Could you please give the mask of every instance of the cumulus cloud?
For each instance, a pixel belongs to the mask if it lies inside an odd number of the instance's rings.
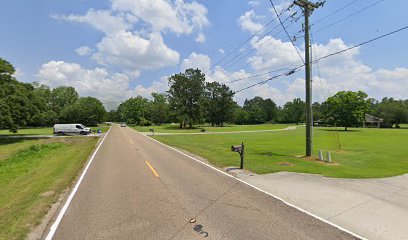
[[[127,75],[118,73],[113,74],[109,74],[107,70],[103,68],[88,69],[84,68],[78,64],[61,61],[51,61],[42,65],[37,74],[37,77],[40,83],[45,84],[53,88],[60,86],[71,86],[75,88],[81,96],[92,96],[97,98],[106,103],[105,106],[112,108],[113,106],[118,105],[117,101],[124,100],[132,95],[132,93],[129,89],[130,78]]]
[[[136,33],[122,30],[110,35],[106,36],[96,45],[97,51],[92,57],[100,64],[105,66],[110,65],[120,66],[122,68],[127,71],[133,72],[142,69],[155,69],[175,65],[179,62],[179,53],[169,48],[164,42],[162,36],[158,33],[151,33],[147,39]]]
[[[73,15],[75,14],[68,15],[52,15],[53,19],[62,20],[81,23],[86,23],[98,30],[108,34],[114,32],[131,28],[131,24],[129,22],[124,16],[120,14],[116,15],[113,15],[112,11],[106,10],[97,10],[91,9],[84,15]]]
[[[83,46],[81,47],[80,47],[75,50],[78,55],[82,56],[86,56],[91,54],[93,50],[87,46]]]
[[[241,16],[239,17],[238,21],[241,28],[245,31],[247,31],[253,34],[260,31],[263,27],[263,26],[261,23],[257,22],[256,21],[263,17],[256,15],[256,14],[254,10],[251,10],[246,12]]]
[[[180,66],[181,70],[181,71],[185,71],[187,69],[191,68],[196,69],[196,68],[200,69],[203,73],[208,73],[210,69],[211,63],[209,56],[201,54],[198,54],[194,52],[190,54],[190,55],[188,58],[183,60]]]
[[[195,40],[196,42],[200,43],[204,43],[206,40],[206,38],[204,34],[203,33],[199,33]]]
[[[201,4],[194,1],[190,3],[185,2],[182,0],[168,1],[170,0],[157,0],[153,1],[149,0],[112,0],[112,9],[116,11],[127,12],[131,13],[136,18],[151,25],[152,30],[158,32],[167,30],[173,32],[181,34],[182,33],[189,34],[195,30],[199,30],[209,25],[209,22],[207,18],[207,8]]]

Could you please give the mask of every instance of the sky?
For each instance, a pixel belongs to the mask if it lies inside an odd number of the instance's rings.
[[[305,99],[304,68],[300,68],[296,73],[286,76],[289,71],[303,64],[305,45],[303,27],[304,20],[301,9],[288,0],[272,0],[273,4],[288,34],[284,30],[269,0],[239,1],[235,0],[69,0],[21,0],[2,2],[0,10],[0,56],[13,64],[17,69],[15,77],[22,82],[38,82],[53,87],[73,85],[81,96],[91,96],[99,98],[108,110],[113,109],[126,99],[140,95],[150,98],[152,92],[164,92],[168,90],[168,77],[189,68],[199,68],[206,76],[206,81],[216,81],[226,84],[236,92],[235,100],[239,103],[256,96],[270,98],[279,105],[298,97]],[[313,65],[313,100],[320,102],[341,90],[364,91],[371,97],[380,100],[384,97],[408,99],[408,29],[320,61]],[[349,0],[341,1],[327,0],[324,5],[314,10],[310,17],[313,59],[318,59],[331,53],[337,52],[408,25],[406,12],[408,1],[398,0]],[[240,91],[249,86],[277,75],[282,75],[265,83]]]

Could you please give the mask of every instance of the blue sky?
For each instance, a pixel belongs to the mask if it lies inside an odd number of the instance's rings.
[[[129,97],[139,95],[148,96],[154,91],[167,91],[166,78],[189,67],[198,67],[207,74],[207,81],[219,81],[223,83],[280,68],[293,67],[302,62],[277,20],[262,29],[275,15],[268,0],[243,1],[231,0],[214,1],[164,0],[125,0],[97,1],[85,0],[33,1],[4,1],[0,10],[2,35],[0,47],[0,57],[7,59],[18,69],[16,76],[21,81],[37,81],[53,87],[64,85],[74,86],[82,96],[88,95],[100,98],[108,108],[113,108],[121,101]],[[364,90],[372,97],[379,99],[383,97],[407,98],[408,86],[408,31],[404,31],[320,62],[320,77],[314,65],[314,100],[320,101],[340,90]],[[408,1],[396,0],[353,0],[341,1],[327,0],[325,5],[314,12],[310,19],[314,42],[315,56],[323,56],[408,25],[405,11],[408,7]],[[296,97],[304,98],[303,69],[290,77],[283,77],[236,94],[236,100],[241,103],[245,99],[259,95],[265,98],[271,98],[280,105]],[[267,74],[262,76],[227,84],[234,90],[238,90],[274,75]],[[303,17],[286,28],[292,38],[300,31]],[[279,12],[290,5],[290,1],[273,0]],[[304,44],[301,32],[294,43],[303,56]],[[281,15],[282,21],[299,8],[295,6]],[[240,49],[235,48],[255,33],[257,33]],[[234,49],[231,55],[218,64],[212,66]],[[292,23],[290,18],[284,25]],[[319,31],[322,27],[335,24]],[[275,28],[269,35],[265,33]]]

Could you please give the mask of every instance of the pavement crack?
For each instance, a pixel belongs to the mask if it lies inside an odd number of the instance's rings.
[[[245,206],[233,204],[231,203],[223,203],[223,205],[225,205],[234,207],[242,209],[251,210],[260,212],[264,212],[261,209],[252,207]]]

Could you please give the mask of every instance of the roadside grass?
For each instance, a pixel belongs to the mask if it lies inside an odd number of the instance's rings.
[[[12,136],[31,135],[52,135],[53,133],[53,128],[51,127],[40,127],[38,128],[24,128],[18,129],[18,132],[16,133],[12,133],[8,130],[3,129],[1,130],[0,131],[0,136]],[[109,128],[110,127],[104,124],[102,125],[101,123],[101,125],[90,127],[93,130],[101,129],[101,130],[103,133],[107,131]]]
[[[282,171],[321,174],[328,177],[349,178],[374,178],[394,176],[408,173],[408,150],[407,145],[408,133],[407,129],[350,129],[348,132],[331,128],[314,128],[314,158],[299,157],[305,155],[305,128],[299,128],[295,130],[272,132],[210,135],[158,135],[154,138],[166,144],[180,148],[201,156],[207,159],[217,167],[239,166],[239,154],[230,151],[230,146],[245,143],[245,168],[258,174],[264,174]],[[320,149],[331,152],[333,163],[331,164],[315,160]],[[341,150],[337,140],[338,134]]]
[[[67,138],[61,138],[15,141],[15,139],[0,139],[0,153],[3,157],[0,163],[0,239],[24,239],[32,228],[40,223],[43,217],[48,211],[51,205],[57,200],[59,195],[71,185],[80,170],[97,143],[97,138],[91,137],[71,137]]]
[[[207,124],[203,125],[198,125],[191,129],[188,128],[184,129],[180,129],[178,124],[164,124],[162,125],[146,126],[140,127],[142,126],[136,126],[130,125],[128,126],[140,132],[149,132],[153,128],[155,132],[164,133],[192,133],[201,132],[201,129],[205,129],[206,132],[224,132],[247,131],[268,130],[279,129],[283,129],[290,126],[294,126],[296,124],[269,124],[247,125],[236,125],[230,124],[223,127],[213,127]]]

